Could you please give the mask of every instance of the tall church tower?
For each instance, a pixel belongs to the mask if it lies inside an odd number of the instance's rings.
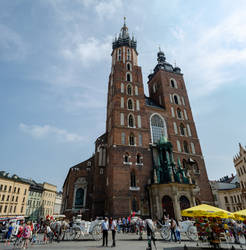
[[[199,140],[196,129],[195,122],[194,122],[184,79],[180,68],[174,67],[169,63],[166,60],[165,54],[160,50],[157,55],[157,63],[153,73],[149,75],[148,85],[150,98],[165,109],[165,118],[167,126],[168,135],[168,139],[171,143],[173,147],[174,162],[179,165],[184,169],[188,176],[195,185],[197,190],[194,204],[198,204],[202,202],[213,204],[213,198],[202,153]]]
[[[147,120],[145,108],[145,101],[141,69],[138,65],[137,43],[134,38],[129,36],[128,29],[125,22],[119,35],[114,41],[112,45],[113,49],[112,54],[112,63],[111,72],[109,77],[107,107],[107,122],[106,127],[108,147],[107,152],[106,187],[106,195],[105,214],[117,216],[128,215],[133,211],[138,213],[140,211],[148,213],[148,204],[146,194],[145,185],[150,181],[151,165],[151,156],[149,146],[149,124]]]

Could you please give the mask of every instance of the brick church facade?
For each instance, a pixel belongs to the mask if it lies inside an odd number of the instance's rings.
[[[90,159],[71,167],[63,185],[63,212],[69,216],[82,213],[85,218],[107,215],[112,216],[126,216],[134,212],[142,216],[161,217],[164,211],[171,216],[180,217],[180,210],[187,207],[202,203],[213,204],[212,193],[209,184],[205,165],[182,73],[180,68],[174,67],[166,61],[165,54],[160,50],[157,55],[157,63],[152,74],[148,76],[149,97],[145,96],[141,68],[138,64],[137,42],[129,36],[128,29],[125,22],[119,35],[112,43],[112,64],[108,84],[106,132],[95,141],[95,153]]]

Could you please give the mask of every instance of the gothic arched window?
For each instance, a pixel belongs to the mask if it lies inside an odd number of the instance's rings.
[[[139,154],[137,154],[137,164],[140,164],[141,162],[141,155]]]
[[[82,188],[80,188],[76,190],[75,201],[75,207],[82,207],[84,203],[84,189]]]
[[[130,49],[127,49],[127,60],[131,60],[131,53]]]
[[[184,137],[185,133],[185,128],[183,124],[181,123],[180,127],[180,131],[181,135],[183,135]]]
[[[163,135],[167,136],[166,132],[166,128],[165,121],[158,115],[156,114],[151,117],[151,125],[152,139],[153,143],[157,143]]]
[[[127,72],[126,76],[126,80],[129,81],[131,81],[131,73]]]
[[[177,115],[179,119],[182,119],[182,113],[180,109],[178,107],[177,111]]]
[[[132,88],[132,87],[129,83],[127,86],[127,93],[128,95],[132,95],[132,91],[133,93]]]
[[[135,139],[134,134],[131,133],[129,139],[130,146],[131,145],[135,145]]]
[[[133,170],[131,173],[131,177],[130,175],[131,179],[131,187],[136,187],[136,178],[135,173]]]
[[[179,104],[178,98],[177,95],[174,95],[174,100],[175,104]]]
[[[134,127],[134,120],[133,115],[130,114],[128,118],[128,123],[129,127]]]
[[[177,88],[177,81],[176,83],[175,79],[171,79],[170,82],[171,87],[173,88]]]
[[[131,65],[131,63],[127,63],[126,67],[127,65],[127,70],[130,71],[132,70]]]
[[[129,162],[129,154],[127,153],[125,153],[124,158],[124,162]]]
[[[129,99],[127,105],[129,110],[133,110],[133,103],[131,99]]]
[[[184,141],[183,144],[184,148],[184,152],[187,153],[189,153],[189,150],[187,141]]]

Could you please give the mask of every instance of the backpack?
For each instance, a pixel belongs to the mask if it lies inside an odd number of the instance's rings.
[[[29,238],[30,237],[31,231],[29,226],[25,226],[24,228],[23,237],[25,238]]]

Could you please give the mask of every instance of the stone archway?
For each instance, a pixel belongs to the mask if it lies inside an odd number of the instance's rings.
[[[190,208],[190,202],[188,198],[186,196],[182,195],[179,200],[180,205],[180,209],[181,211],[185,209]]]
[[[163,211],[167,213],[169,216],[169,218],[173,218],[175,217],[173,205],[173,201],[172,200],[169,196],[165,195],[164,197],[163,195],[162,201],[162,205]]]

